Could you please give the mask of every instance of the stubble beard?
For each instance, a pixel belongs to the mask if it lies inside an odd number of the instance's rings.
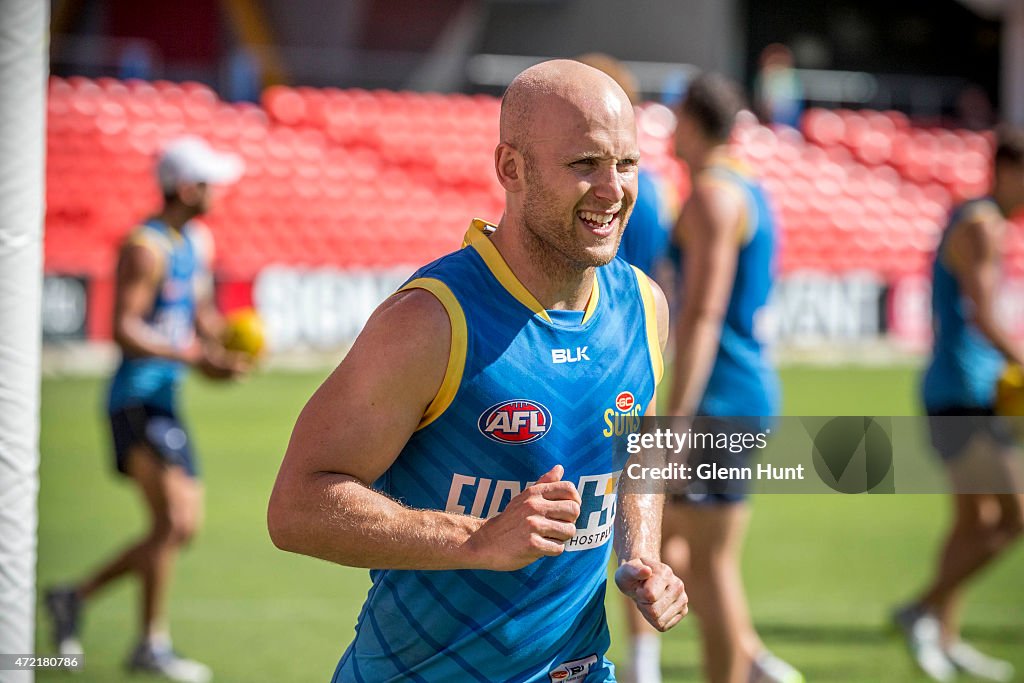
[[[582,248],[576,229],[576,210],[574,206],[569,216],[562,216],[550,208],[555,203],[542,186],[528,188],[529,199],[525,202],[523,209],[524,241],[526,249],[535,263],[542,264],[543,269],[558,279],[565,280],[583,275],[587,270],[605,265],[611,261],[617,252],[622,236],[622,229],[615,236],[615,246],[608,256],[589,253]]]

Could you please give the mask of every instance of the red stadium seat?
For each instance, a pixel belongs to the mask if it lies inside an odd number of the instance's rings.
[[[276,85],[265,90],[262,99],[262,104],[273,120],[287,126],[294,125],[304,122],[306,113],[306,103],[302,96],[290,87]]]
[[[152,156],[168,138],[187,132],[206,136],[217,146],[234,148],[248,163],[240,184],[224,193],[211,220],[223,248],[218,264],[237,278],[251,277],[269,262],[313,262],[344,267],[378,267],[423,261],[456,247],[469,217],[499,218],[504,194],[493,176],[491,153],[497,141],[498,100],[494,96],[277,87],[265,90],[261,107],[225,104],[203,84],[75,79],[51,78],[48,105],[47,268],[68,268],[76,263],[96,274],[111,264],[113,246],[128,227],[159,200],[152,182]],[[884,274],[922,272],[951,202],[985,192],[990,174],[992,135],[917,128],[897,112],[835,111],[813,108],[804,114],[801,132],[748,125],[737,131],[737,151],[763,175],[786,235],[780,261],[784,270],[807,268],[835,270],[869,268]],[[645,166],[658,171],[685,196],[689,188],[685,168],[672,154],[674,115],[663,105],[647,104],[638,109],[639,138]]]
[[[804,114],[801,127],[809,140],[819,145],[828,146],[837,144],[842,140],[845,133],[845,124],[842,118],[835,112],[823,109],[810,109]]]

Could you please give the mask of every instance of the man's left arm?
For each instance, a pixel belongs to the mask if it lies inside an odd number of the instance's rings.
[[[225,332],[225,321],[216,305],[213,276],[214,243],[208,227],[194,220],[189,226],[189,237],[192,243],[196,259],[196,272],[193,278],[193,288],[195,304],[195,322],[196,332],[200,339],[207,341],[220,342]]]
[[[645,619],[660,631],[667,631],[676,625],[687,613],[687,597],[682,582],[661,559],[661,525],[664,502],[664,493],[639,491],[620,493],[615,524],[614,542],[619,565],[614,577],[618,588],[635,603]],[[656,304],[660,345],[664,351],[669,333],[669,317],[667,301],[661,289],[652,280],[651,285]],[[656,415],[656,400],[652,400],[645,413],[646,418]]]
[[[214,244],[208,227],[195,221],[190,228],[190,235],[196,254],[196,272],[193,279],[195,331],[200,343],[205,347],[205,354],[216,362],[203,368],[204,375],[212,379],[229,379],[243,375],[251,369],[252,359],[243,353],[230,351],[225,348],[223,341],[227,323],[216,304],[213,271]]]
[[[195,306],[195,320],[196,332],[200,339],[205,342],[221,345],[224,337],[226,325],[224,317],[220,312],[212,295],[212,287],[206,291],[210,293],[200,295],[198,288]]]

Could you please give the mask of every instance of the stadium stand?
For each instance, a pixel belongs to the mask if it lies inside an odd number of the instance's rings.
[[[261,105],[225,103],[203,84],[53,77],[49,89],[45,270],[92,278],[91,308],[108,311],[109,284],[119,239],[159,201],[151,179],[153,156],[164,140],[190,132],[241,154],[248,165],[244,179],[226,192],[208,220],[218,236],[216,271],[223,282],[250,281],[270,263],[369,269],[425,262],[457,247],[468,217],[497,218],[504,200],[493,173],[491,152],[497,141],[498,101],[495,97],[275,86],[265,90]],[[900,112],[809,109],[799,130],[747,124],[738,132],[741,154],[761,173],[776,202],[783,229],[781,271],[814,270],[835,273],[867,269],[889,279],[925,273],[949,207],[962,198],[984,192],[989,181],[992,135],[964,131],[916,127]],[[639,114],[643,160],[686,192],[686,176],[671,153],[674,116],[664,105],[646,104]],[[1024,231],[1013,231],[1007,265],[1009,274],[1024,274]],[[101,325],[89,331],[94,339],[108,336]]]

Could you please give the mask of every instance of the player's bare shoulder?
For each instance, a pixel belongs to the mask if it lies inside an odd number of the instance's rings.
[[[435,295],[425,289],[413,288],[397,292],[384,301],[378,308],[371,319],[379,318],[379,322],[394,331],[396,335],[403,334],[414,339],[417,346],[427,351],[432,350],[442,352],[446,356],[450,343],[450,321],[446,308]]]
[[[957,268],[962,266],[984,262],[997,258],[1002,252],[1007,223],[997,209],[990,205],[980,203],[975,207],[970,207],[953,227],[947,241],[947,251],[945,255],[947,262]]]
[[[684,207],[681,220],[684,237],[690,239],[713,239],[717,237],[728,237],[737,227],[743,208],[743,200],[733,187],[724,182],[708,170],[696,175],[690,196]]]
[[[448,363],[452,337],[450,320],[446,308],[434,294],[423,289],[415,288],[395,293],[383,302],[372,315],[339,369],[356,370],[369,381],[378,383],[400,402],[408,401],[425,406],[432,401],[444,378]]]
[[[122,245],[118,255],[116,271],[117,301],[122,304],[127,297],[135,301],[137,306],[148,307],[155,296],[165,269],[165,261],[161,252],[146,243],[129,241]],[[123,312],[124,306],[115,306],[115,313]]]
[[[344,359],[312,396],[298,418],[281,473],[328,471],[348,474],[366,483],[372,482],[391,464],[417,426],[442,385],[447,368],[451,337],[448,315],[442,303],[428,291],[416,289],[394,294],[382,303],[371,316]],[[355,421],[339,418],[354,411],[362,412],[362,419]]]
[[[153,245],[147,241],[135,240],[128,240],[121,245],[118,255],[119,266],[130,273],[136,273],[151,274],[160,270],[163,263],[162,253]]]
[[[167,259],[172,247],[168,238],[140,226],[130,233],[121,244],[118,254],[117,277],[122,284],[144,281],[156,284],[163,276]]]

